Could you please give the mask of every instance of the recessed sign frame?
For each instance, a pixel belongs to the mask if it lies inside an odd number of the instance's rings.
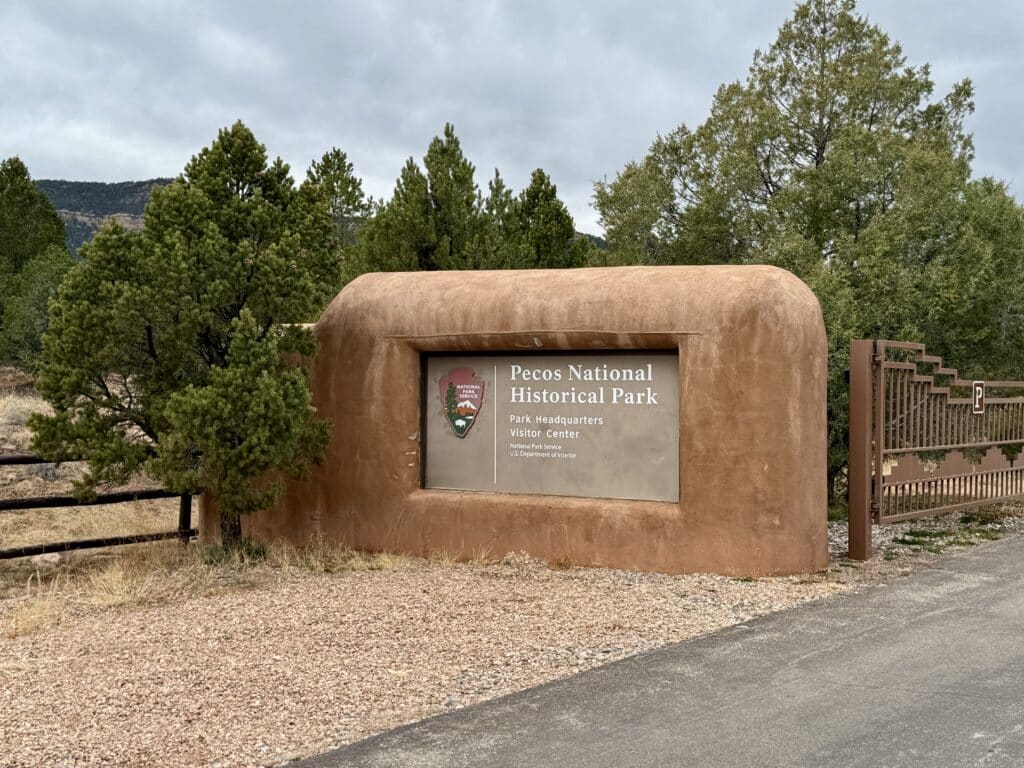
[[[495,354],[424,354],[422,361],[422,487],[432,489],[675,502],[679,501],[679,359],[678,350],[617,350],[597,353],[572,351]]]

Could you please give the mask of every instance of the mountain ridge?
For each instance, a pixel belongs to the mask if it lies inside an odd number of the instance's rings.
[[[69,250],[76,255],[81,245],[90,240],[108,218],[112,218],[128,229],[142,229],[144,208],[149,201],[153,187],[169,184],[174,179],[161,177],[147,180],[108,183],[102,182],[72,181],[57,179],[40,179],[35,181],[36,186],[51,202],[65,225]]]

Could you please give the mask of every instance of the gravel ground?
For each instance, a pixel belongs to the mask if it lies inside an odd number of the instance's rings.
[[[711,575],[671,576],[585,568],[558,570],[520,555],[492,564],[451,564],[413,560],[395,570],[347,572],[329,575],[284,573],[272,583],[155,606],[83,611],[42,633],[0,640],[0,766],[24,768],[31,766],[273,766],[434,714],[526,688],[625,656],[703,634],[767,613],[884,581],[933,562],[951,530],[960,526],[959,515],[876,529],[876,558],[864,565],[845,560],[845,524],[829,524],[833,562],[827,571],[803,576],[746,581]],[[987,530],[1018,536],[1024,529],[1024,517],[975,524],[969,538]],[[0,623],[16,601],[0,599]]]

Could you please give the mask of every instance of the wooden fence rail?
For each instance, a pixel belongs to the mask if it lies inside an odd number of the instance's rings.
[[[177,538],[186,543],[199,532],[191,524],[192,494],[177,494],[157,489],[99,494],[90,499],[83,501],[73,496],[61,495],[28,497],[0,500],[0,512],[49,508],[99,506],[156,499],[179,498],[178,526],[176,530],[144,534],[58,542],[4,549],[0,549],[0,560],[83,549],[106,547]],[[53,463],[43,458],[30,454],[0,454],[0,466],[21,466]]]

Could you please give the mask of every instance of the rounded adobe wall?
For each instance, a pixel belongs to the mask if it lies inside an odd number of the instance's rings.
[[[319,412],[335,424],[325,462],[303,480],[289,481],[281,504],[248,520],[250,533],[262,537],[285,536],[299,542],[318,531],[358,548],[427,554],[442,549],[468,555],[485,548],[496,554],[521,550],[546,558],[568,558],[582,564],[675,572],[710,571],[743,576],[818,570],[827,562],[826,506],[825,337],[819,303],[805,284],[789,273],[773,267],[627,267],[598,269],[370,274],[356,279],[339,294],[314,326],[320,349],[310,363],[311,383]],[[420,488],[421,356],[425,353],[676,349],[679,354],[679,503],[428,490]]]

